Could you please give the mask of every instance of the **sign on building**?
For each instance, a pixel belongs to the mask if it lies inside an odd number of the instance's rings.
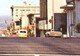
[[[42,30],[46,30],[47,28],[46,20],[43,20],[39,21],[39,22],[38,26],[39,24],[39,29]]]

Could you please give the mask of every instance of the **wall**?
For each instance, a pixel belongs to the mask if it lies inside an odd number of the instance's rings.
[[[60,9],[60,7],[66,5],[66,0],[54,0],[54,13],[63,13],[63,10],[65,9]]]

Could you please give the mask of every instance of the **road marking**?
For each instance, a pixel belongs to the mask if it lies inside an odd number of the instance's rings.
[[[39,54],[35,54],[34,56],[41,56]]]

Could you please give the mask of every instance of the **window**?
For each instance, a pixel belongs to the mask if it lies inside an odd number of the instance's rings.
[[[20,31],[20,33],[26,33],[26,31]]]
[[[20,25],[20,21],[16,21],[16,23],[15,21],[16,25]]]
[[[18,17],[18,15],[15,16]]]
[[[25,10],[28,11],[30,11],[30,9]]]
[[[25,11],[24,9],[23,11]]]
[[[26,11],[23,9],[19,10],[22,11]]]
[[[18,14],[18,12],[15,13]]]
[[[20,16],[24,16],[26,15],[22,15]]]
[[[33,11],[36,11],[34,8]]]
[[[18,11],[18,9],[15,10]]]

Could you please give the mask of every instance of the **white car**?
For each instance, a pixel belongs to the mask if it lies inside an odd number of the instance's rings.
[[[27,37],[28,36],[27,31],[28,30],[20,29],[17,34],[18,37]]]
[[[6,37],[6,35],[4,34],[2,34],[2,37]]]
[[[62,32],[58,31],[51,30],[51,31],[46,32],[45,35],[46,37],[50,37],[48,36],[53,37],[61,37],[62,36]]]

